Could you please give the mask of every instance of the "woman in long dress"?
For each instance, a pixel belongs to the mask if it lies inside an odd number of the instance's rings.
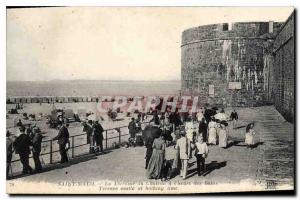
[[[251,123],[247,125],[246,130],[245,138],[245,142],[247,146],[247,148],[253,148],[254,144],[255,144],[254,140],[254,136],[256,133],[253,128],[254,128],[254,123]]]
[[[162,135],[160,137],[155,139],[152,146],[153,148],[153,150],[152,155],[148,164],[147,171],[147,177],[150,179],[159,179],[161,175],[161,172],[163,164],[165,157],[165,150],[166,146],[165,141]]]
[[[226,128],[227,124],[228,126],[227,122],[223,121],[222,120],[220,124],[221,128],[219,132],[219,147],[226,148],[228,144],[228,134]]]
[[[215,118],[212,118],[208,125],[209,135],[208,140],[208,144],[212,144],[216,145],[217,141],[217,123],[215,122]]]

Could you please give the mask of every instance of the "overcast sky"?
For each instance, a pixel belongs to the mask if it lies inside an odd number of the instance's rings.
[[[174,7],[170,8],[154,7],[143,8],[93,7],[67,7],[63,8],[43,8],[11,9],[7,10],[7,80],[31,81],[61,79],[61,80],[78,79],[107,80],[180,80],[181,56],[180,44],[182,31],[188,28],[207,24],[229,22],[262,21],[285,21],[294,9],[290,7],[258,8],[192,8]]]

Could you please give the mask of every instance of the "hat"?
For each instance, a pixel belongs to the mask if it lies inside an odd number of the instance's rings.
[[[221,125],[228,126],[228,123],[224,120],[223,119],[220,123]]]

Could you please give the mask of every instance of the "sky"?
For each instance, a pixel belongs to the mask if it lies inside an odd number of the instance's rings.
[[[88,7],[64,7],[62,8],[38,8],[8,9],[6,33],[7,40],[6,61],[6,79],[10,81],[14,80],[23,81],[77,80],[155,80],[180,80],[181,62],[181,35],[184,30],[189,28],[208,24],[232,22],[265,21],[285,21],[293,11],[293,7],[273,7],[249,8],[237,7],[233,8],[219,7]]]

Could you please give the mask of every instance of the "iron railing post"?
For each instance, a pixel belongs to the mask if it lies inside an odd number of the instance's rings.
[[[48,155],[49,153],[49,164],[53,164],[53,154],[55,151],[53,149],[53,141],[55,140],[47,140],[45,141],[41,141],[44,143],[48,143],[49,141],[49,152],[42,154],[44,155]],[[78,148],[75,145],[75,137],[84,135],[86,134],[78,134],[80,135],[75,135],[71,136],[71,141],[70,148],[72,148],[71,153],[72,158],[76,157],[75,156],[75,148]],[[117,128],[119,129],[118,134],[119,132],[118,136],[112,138],[119,138],[119,144],[121,144],[122,135],[121,132],[121,128],[125,128],[128,126],[122,126]],[[109,130],[105,130],[105,149],[109,148],[108,147],[108,140],[111,138],[108,138],[108,131],[113,129],[107,129]],[[21,160],[13,160],[12,163],[15,162],[19,161]],[[151,122],[145,122],[145,124],[149,124]],[[127,135],[129,134],[124,134]],[[78,145],[81,146],[83,145]]]
[[[53,156],[52,153],[53,149],[52,151],[52,140],[50,140],[50,164],[52,164],[53,157],[51,156]]]
[[[72,136],[72,158],[74,158],[74,136]]]
[[[121,127],[118,132],[119,132],[119,144],[121,144]]]
[[[107,150],[107,138],[108,132],[107,134],[108,131],[106,129],[106,136],[105,141],[106,139],[106,146],[105,144]]]

